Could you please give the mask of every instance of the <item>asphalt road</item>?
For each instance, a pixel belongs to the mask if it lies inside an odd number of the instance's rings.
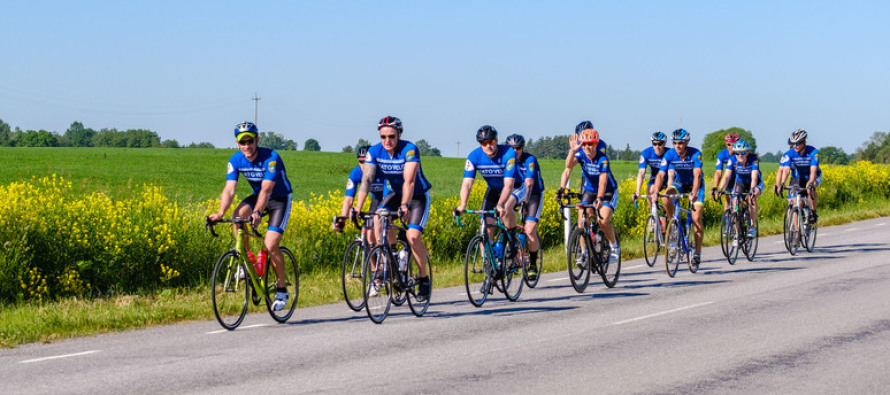
[[[779,236],[762,238],[757,260],[729,266],[717,247],[705,248],[701,270],[694,275],[682,266],[675,279],[668,278],[661,265],[649,269],[642,260],[625,261],[618,285],[611,290],[596,282],[583,295],[573,291],[564,272],[545,275],[536,289],[525,289],[519,301],[512,304],[496,293],[482,308],[471,307],[462,288],[434,289],[433,304],[425,317],[415,319],[406,306],[396,308],[381,326],[372,324],[363,313],[354,313],[343,304],[300,309],[290,323],[277,325],[265,314],[251,314],[235,332],[222,331],[215,321],[190,323],[0,350],[0,393],[228,393],[265,392],[288,393],[693,393],[890,393],[890,217],[820,229],[816,252],[789,256]]]

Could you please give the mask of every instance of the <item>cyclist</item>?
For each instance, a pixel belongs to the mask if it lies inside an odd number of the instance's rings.
[[[639,168],[637,176],[635,193],[633,194],[632,199],[635,203],[638,198],[647,166],[650,171],[650,176],[647,186],[647,194],[652,195],[658,192],[652,188],[659,171],[660,165],[667,150],[666,143],[667,137],[665,133],[658,131],[653,133],[650,139],[653,145],[643,150],[639,159]]]
[[[735,179],[735,184],[731,192],[740,193],[744,193],[753,192],[753,196],[748,196],[749,207],[752,225],[747,235],[752,238],[756,236],[758,206],[757,205],[757,200],[765,187],[759,169],[759,157],[755,154],[750,152],[752,147],[746,140],[739,140],[732,146],[734,156],[730,158],[729,163],[726,167],[725,173],[720,181],[717,193],[723,193],[728,187],[730,179]]]
[[[460,192],[460,205],[453,210],[453,215],[457,216],[466,210],[470,194],[477,172],[481,174],[487,185],[481,208],[484,211],[495,209],[509,232],[516,234],[516,220],[514,210],[505,208],[513,192],[514,186],[519,178],[516,167],[516,152],[509,146],[497,144],[498,136],[497,130],[489,125],[484,125],[476,131],[476,139],[480,146],[469,153],[466,161],[463,180]],[[495,222],[491,216],[485,215],[485,221],[489,223]]]
[[[596,218],[611,246],[611,252],[609,263],[616,262],[620,256],[620,249],[617,243],[615,232],[611,222],[611,218],[617,205],[618,199],[617,182],[612,174],[606,154],[598,150],[599,134],[595,129],[585,129],[577,137],[578,144],[572,144],[570,152],[574,151],[573,159],[569,161],[561,177],[559,190],[557,192],[557,199],[561,200],[574,166],[580,163],[582,167],[583,191],[581,201],[585,203],[594,203],[600,215]],[[589,208],[587,216],[594,216],[593,210]],[[584,225],[579,220],[579,228]]]
[[[690,193],[690,201],[693,207],[692,212],[692,220],[694,225],[695,245],[695,252],[693,256],[693,263],[698,265],[701,261],[701,252],[703,232],[702,218],[704,201],[704,182],[702,170],[701,152],[697,149],[689,146],[690,133],[684,129],[676,129],[672,134],[674,148],[666,152],[659,169],[659,172],[654,185],[654,190],[660,190],[663,185],[667,185],[666,194]],[[671,201],[664,197],[663,202],[668,218],[673,217],[675,207]],[[654,203],[655,195],[650,197],[650,203]],[[665,184],[665,177],[667,177],[667,183]]]
[[[265,234],[264,245],[277,277],[277,289],[272,307],[276,311],[284,308],[289,297],[284,280],[284,258],[280,248],[280,242],[290,215],[292,189],[281,157],[271,149],[259,147],[258,127],[250,122],[242,122],[235,127],[234,134],[240,151],[232,155],[227,164],[226,183],[222,192],[219,212],[209,215],[209,221],[220,221],[231,205],[235,195],[239,174],[243,175],[253,190],[253,194],[242,200],[234,210],[234,217],[250,218],[252,226],[258,226],[264,213],[268,213],[268,228]],[[243,245],[250,251],[249,238],[244,234]]]
[[[574,157],[580,147],[580,142],[578,142],[578,138],[581,132],[585,130],[595,130],[595,129],[591,121],[585,120],[576,125],[574,134],[569,136],[569,151],[566,157],[565,163],[566,167],[570,166],[570,162],[574,161]],[[596,146],[596,150],[604,154],[606,153],[607,145],[603,140],[599,140]],[[582,176],[582,191],[583,189],[585,180]]]
[[[360,146],[356,152],[356,156],[359,163],[350,173],[348,178],[343,201],[339,218],[332,224],[332,229],[337,232],[341,232],[345,226],[346,218],[350,218],[354,215],[356,210],[353,207],[354,199],[358,188],[362,180],[362,165],[365,161],[368,150],[370,146]],[[368,211],[372,212],[376,211],[379,204],[383,197],[390,192],[383,180],[378,176],[372,183],[370,187],[371,201]],[[373,244],[376,243],[377,235],[373,232],[368,235],[369,242]],[[357,209],[360,211],[361,207]]]
[[[793,132],[789,140],[792,146],[781,158],[774,188],[774,191],[778,196],[781,192],[781,187],[790,176],[790,184],[805,188],[801,193],[808,197],[812,210],[812,215],[807,219],[810,224],[815,223],[818,217],[817,212],[817,196],[815,187],[819,186],[823,178],[819,164],[819,151],[814,147],[807,145],[807,130],[799,129]],[[789,193],[788,200],[790,204],[795,196]]]
[[[406,237],[414,258],[419,267],[420,284],[417,300],[423,302],[430,296],[431,284],[427,271],[428,251],[422,239],[422,234],[428,220],[430,209],[430,200],[429,191],[431,185],[424,175],[421,167],[419,151],[414,143],[400,139],[404,129],[401,120],[393,116],[385,116],[377,124],[381,142],[371,147],[368,151],[363,168],[362,182],[356,198],[357,207],[362,207],[373,182],[378,176],[390,185],[392,192],[380,201],[379,206],[398,213],[400,219],[407,224]]]
[[[740,140],[740,136],[736,133],[731,132],[726,134],[724,138],[725,144],[725,148],[720,151],[717,155],[715,170],[713,181],[714,184],[711,190],[711,195],[717,199],[718,186],[721,182],[723,177],[723,173],[734,154],[733,145]],[[730,178],[725,188],[720,190],[723,193],[728,193],[733,190],[735,182],[735,178]],[[728,194],[723,202],[724,211],[728,210],[730,206],[730,197]]]
[[[517,172],[515,179],[516,188],[508,199],[506,207],[515,207],[518,203],[522,208],[521,213],[524,217],[524,232],[526,236],[529,254],[529,265],[527,272],[530,280],[534,281],[538,276],[537,261],[540,244],[537,232],[537,226],[542,212],[544,183],[538,162],[535,156],[524,151],[525,141],[524,136],[517,134],[509,135],[505,142],[516,152]]]

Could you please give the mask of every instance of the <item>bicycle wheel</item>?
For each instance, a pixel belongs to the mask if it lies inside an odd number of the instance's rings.
[[[406,241],[401,240],[397,240],[393,251],[397,262],[399,262],[399,271],[398,276],[405,274],[401,272],[401,263],[398,261],[400,258],[401,251],[407,251],[407,261],[405,266],[406,270],[414,259],[409,246]],[[404,304],[408,297],[406,289],[402,289],[401,285],[397,279],[394,278],[392,290],[393,305],[400,306]]]
[[[806,234],[806,244],[805,244],[807,252],[813,252],[815,246],[816,236],[817,236],[818,224],[814,221],[813,224],[808,224],[805,226]],[[808,213],[807,218],[808,218],[812,215],[812,211],[808,209]]]
[[[798,208],[791,206],[787,209],[784,223],[786,248],[792,256],[796,254],[798,250],[800,241],[799,212]]]
[[[464,270],[465,286],[469,300],[476,307],[481,307],[487,299],[492,283],[491,272],[492,268],[489,262],[487,244],[485,239],[482,235],[477,235],[469,242],[464,259]]]
[[[250,289],[247,270],[236,251],[227,251],[218,258],[213,271],[212,282],[212,302],[215,316],[220,324],[227,330],[234,330],[243,320],[247,311]]]
[[[661,246],[660,242],[661,238],[658,219],[654,216],[650,215],[647,219],[644,230],[643,243],[643,250],[646,263],[649,267],[653,267],[657,261],[658,254],[660,250]]]
[[[372,322],[379,324],[386,318],[391,307],[392,301],[391,293],[392,287],[392,278],[390,262],[391,258],[384,248],[385,247],[379,245],[372,248],[366,257],[363,266],[363,295],[365,303],[365,308],[368,315]],[[372,262],[377,262],[373,266]]]
[[[732,226],[732,222],[731,220],[732,216],[730,210],[725,210],[721,216],[720,231],[720,239],[722,251],[725,257],[729,258],[730,252],[730,245],[732,241],[730,237],[729,237]]]
[[[419,317],[423,316],[428,309],[430,304],[433,278],[433,273],[431,261],[429,256],[427,256],[426,272],[428,281],[430,285],[429,294],[425,297],[423,301],[419,301],[417,296],[420,291],[421,282],[420,277],[420,265],[413,259],[409,259],[409,264],[407,268],[404,284],[408,287],[406,292],[408,304],[410,309],[415,316]]]
[[[750,211],[746,210],[743,216],[746,224],[749,224],[748,229],[754,229],[753,237],[749,237],[749,235],[745,235],[745,241],[743,250],[748,261],[753,261],[757,251],[759,243],[759,229],[754,228],[750,218]]]
[[[517,301],[522,291],[524,284],[522,279],[523,275],[522,271],[523,269],[521,258],[515,237],[508,237],[507,232],[503,232],[499,235],[502,239],[505,247],[500,261],[503,275],[501,278],[502,290],[506,297],[510,301]]]
[[[535,264],[537,272],[533,279],[530,279],[528,268],[523,271],[525,284],[530,288],[535,288],[540,280],[541,276],[543,272],[544,256],[544,249],[540,247],[539,243],[539,249],[537,253],[537,259]],[[530,258],[525,260],[526,264],[531,265]]]
[[[356,240],[349,244],[346,250],[342,261],[341,270],[341,284],[345,300],[350,309],[357,312],[364,308],[364,301],[362,279],[362,265],[364,261],[362,245],[361,241]]]
[[[730,218],[730,228],[726,236],[727,240],[727,248],[725,252],[725,256],[730,265],[734,265],[737,259],[743,238],[740,227],[741,225],[737,213],[733,213]]]
[[[680,261],[682,258],[682,242],[679,227],[679,223],[675,217],[668,224],[665,235],[666,235],[665,248],[665,262],[668,275],[673,278],[677,272]]]
[[[273,319],[280,323],[284,323],[292,316],[297,304],[299,292],[299,276],[298,265],[295,258],[289,249],[285,247],[280,247],[284,260],[284,277],[285,287],[288,293],[288,299],[284,308],[275,312],[272,308],[273,299],[276,291],[275,271],[271,264],[267,268],[264,278],[267,286],[267,294],[265,299],[268,310]]]
[[[572,285],[576,292],[581,293],[585,290],[589,283],[592,258],[588,253],[588,248],[591,244],[589,238],[584,230],[576,228],[570,235],[567,254],[567,264],[569,276]]]
[[[599,272],[605,285],[609,288],[613,288],[616,284],[620,275],[621,263],[621,257],[619,252],[617,260],[610,262],[612,251],[610,243],[601,230],[598,230],[597,234],[600,240],[599,244],[601,253],[597,254],[600,260],[599,268]],[[620,252],[620,240],[617,234],[615,234],[616,242],[618,244]]]

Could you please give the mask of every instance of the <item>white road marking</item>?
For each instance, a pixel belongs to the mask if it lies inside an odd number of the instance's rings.
[[[876,226],[882,226],[886,225],[886,223],[882,223],[884,222],[876,224]]]
[[[254,325],[242,326],[238,328],[245,329],[260,327],[269,326],[269,324],[256,324]],[[205,333],[207,334],[214,334],[230,332],[229,330],[223,329],[221,330],[214,331],[208,332]]]
[[[646,265],[634,265],[636,266],[626,267],[625,270],[637,269],[638,268],[646,267]]]
[[[64,358],[79,356],[87,355],[97,353],[102,350],[89,350],[91,351],[61,355],[47,357],[25,360],[18,362],[21,363],[31,363],[57,359]]]
[[[851,231],[855,231],[859,229],[857,228],[848,228],[850,229],[846,229],[845,231],[849,232]]]
[[[714,303],[712,302],[704,302],[697,304],[679,308],[665,311],[648,315],[630,319],[616,322],[611,325],[619,325],[637,321],[655,317],[695,308],[700,307]]]
[[[563,278],[561,278],[548,280],[548,282],[552,282],[563,281],[570,279],[567,277]]]

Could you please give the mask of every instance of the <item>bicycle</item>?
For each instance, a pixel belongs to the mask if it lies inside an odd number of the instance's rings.
[[[759,243],[758,238],[759,230],[755,230],[753,237],[748,234],[753,224],[750,214],[749,204],[747,198],[755,195],[751,192],[745,193],[732,192],[728,194],[731,198],[731,207],[729,215],[729,229],[725,238],[721,236],[721,242],[722,248],[726,251],[725,256],[730,264],[734,266],[740,249],[748,261],[752,261],[756,253]],[[720,196],[714,198],[719,202]],[[723,195],[722,191],[717,194]]]
[[[659,253],[663,247],[664,243],[664,231],[666,223],[666,214],[664,209],[660,203],[656,199],[656,203],[650,207],[650,213],[646,220],[643,237],[643,249],[645,261],[649,267],[653,267],[657,262],[657,258]],[[638,195],[638,198],[647,198],[651,195]],[[636,208],[640,208],[635,200],[634,204]]]
[[[413,258],[407,243],[398,247],[393,247],[387,241],[371,247],[364,259],[362,279],[363,287],[363,299],[367,313],[372,322],[380,325],[387,316],[392,304],[400,305],[407,300],[410,309],[415,316],[420,317],[424,315],[428,309],[430,304],[432,285],[432,269],[431,260],[427,256],[427,277],[430,284],[422,284],[419,277],[420,267]],[[381,218],[383,234],[388,234],[390,229],[405,231],[405,228],[391,223],[392,212],[387,209],[378,209],[375,214]],[[429,286],[429,294],[424,297],[419,296],[419,290],[422,285]],[[408,251],[408,254],[399,254],[400,251]],[[398,258],[404,255],[404,259]]]
[[[280,247],[284,260],[284,282],[291,297],[284,309],[276,311],[272,309],[273,298],[277,288],[274,267],[265,267],[252,264],[248,259],[246,246],[242,242],[244,235],[261,240],[263,236],[254,227],[248,233],[243,225],[250,223],[250,219],[236,217],[230,220],[224,219],[213,222],[205,217],[205,227],[214,237],[218,237],[213,227],[219,223],[231,223],[238,226],[234,246],[219,256],[213,269],[212,282],[212,302],[216,319],[226,330],[233,330],[240,325],[246,315],[249,299],[256,306],[264,300],[269,313],[278,323],[284,323],[291,317],[296,307],[299,293],[299,274],[298,265],[292,252],[285,247]]]
[[[815,220],[811,225],[812,211],[808,198],[803,193],[804,189],[797,185],[783,186],[783,191],[787,190],[796,195],[786,208],[784,220],[783,233],[786,248],[792,256],[796,255],[801,243],[809,253],[814,250],[818,227]],[[784,192],[779,195],[784,198]],[[807,190],[814,189],[810,186]]]
[[[662,194],[658,193],[657,197],[665,197],[672,200],[675,207],[673,216],[667,226],[665,234],[666,241],[665,246],[665,255],[666,269],[669,277],[673,278],[679,266],[680,259],[684,258],[687,262],[690,272],[696,273],[700,264],[693,263],[693,253],[695,249],[695,243],[694,232],[690,232],[691,218],[691,213],[695,208],[683,208],[679,202],[684,199],[689,202],[690,194]]]
[[[497,214],[496,210],[467,210],[460,214],[481,215],[493,215],[496,220],[496,224],[490,224],[481,217],[479,233],[471,239],[468,245],[464,259],[464,269],[465,287],[470,302],[476,307],[481,307],[492,292],[492,285],[502,292],[509,301],[514,302],[519,299],[523,286],[523,279],[526,275],[525,252],[518,242],[506,229]],[[457,215],[455,219],[459,226],[464,227]],[[489,236],[488,229],[492,229],[493,236]],[[515,278],[518,270],[521,278]]]
[[[597,271],[606,286],[610,288],[615,286],[620,275],[621,263],[621,257],[614,263],[609,262],[612,250],[609,242],[597,221],[588,221],[586,209],[591,208],[596,214],[597,218],[602,218],[594,203],[581,203],[582,193],[566,192],[558,202],[561,217],[563,208],[574,208],[578,210],[581,221],[586,225],[582,228],[575,228],[570,235],[568,244],[567,257],[567,265],[570,281],[577,293],[583,293],[589,283],[591,272],[591,267]],[[615,237],[620,249],[620,241],[616,231]],[[580,200],[575,204],[570,204],[573,199]]]
[[[363,275],[364,269],[363,264],[368,253],[373,246],[368,239],[369,232],[373,232],[373,218],[376,214],[372,212],[359,212],[353,217],[335,217],[333,221],[344,220],[349,218],[360,231],[355,240],[348,244],[344,254],[341,266],[341,285],[346,303],[354,311],[358,312],[364,309]],[[397,256],[401,259],[412,259],[407,242],[399,238],[396,243]],[[393,301],[398,306],[405,302],[403,297]],[[358,218],[362,220],[360,224]]]

